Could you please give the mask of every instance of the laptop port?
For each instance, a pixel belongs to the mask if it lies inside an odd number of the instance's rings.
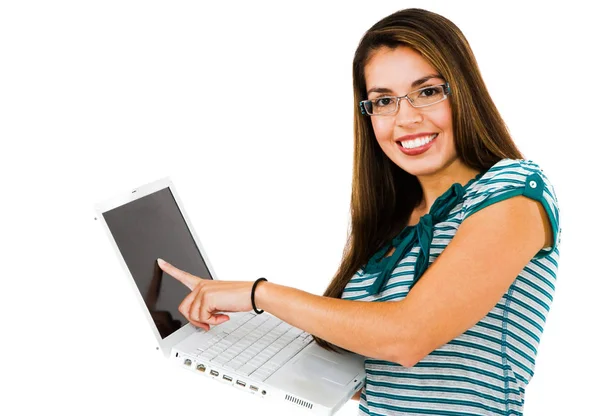
[[[196,368],[198,371],[205,372],[206,368],[203,364],[198,364]]]
[[[226,381],[232,382],[232,377],[225,375],[223,375],[223,379],[228,380]]]
[[[262,390],[262,395],[266,395],[267,392],[264,390]]]
[[[241,386],[244,387],[246,386],[246,383],[240,380],[238,380],[237,379],[236,384]]]
[[[213,370],[212,371],[211,369],[210,374],[214,376],[218,376],[219,374],[217,371]]]
[[[187,359],[184,361],[184,365],[189,366],[191,366],[192,362],[192,360],[191,359]]]
[[[250,384],[250,389],[253,391],[258,392],[258,387],[251,385]]]

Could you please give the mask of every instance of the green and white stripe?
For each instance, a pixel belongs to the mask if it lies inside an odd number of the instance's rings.
[[[435,225],[429,261],[430,265],[450,242],[464,219],[486,206],[517,195],[524,195],[540,201],[549,215],[554,234],[554,246],[540,251],[521,272],[496,306],[479,322],[460,336],[431,353],[410,369],[395,363],[366,358],[365,365],[367,375],[359,406],[359,415],[522,415],[526,386],[533,375],[537,350],[554,293],[559,256],[560,234],[559,211],[553,187],[538,165],[530,161],[505,159],[492,166],[480,179],[469,184],[462,202],[453,208],[446,220]],[[375,280],[377,273],[365,274],[363,269],[359,270],[347,285],[341,298],[364,301],[397,301],[405,298],[413,279],[414,266],[420,247],[415,246],[406,257],[399,261],[381,293],[371,296],[365,290]]]

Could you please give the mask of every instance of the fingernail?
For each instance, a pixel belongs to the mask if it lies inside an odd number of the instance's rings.
[[[160,266],[164,266],[166,263],[165,261],[159,258],[158,257],[157,261]]]

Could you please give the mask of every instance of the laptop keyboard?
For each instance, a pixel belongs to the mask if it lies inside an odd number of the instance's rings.
[[[313,340],[312,336],[298,328],[292,326],[271,315],[250,313],[230,316],[230,320],[224,323],[213,327],[202,335],[196,354],[198,359],[202,359],[261,381],[265,380],[288,361]]]

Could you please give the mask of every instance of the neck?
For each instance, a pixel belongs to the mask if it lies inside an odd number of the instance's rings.
[[[481,172],[467,166],[457,159],[454,162],[441,170],[429,175],[416,176],[423,190],[423,198],[421,202],[415,209],[423,215],[430,212],[432,206],[438,197],[448,190],[454,183],[459,183],[463,186]]]

